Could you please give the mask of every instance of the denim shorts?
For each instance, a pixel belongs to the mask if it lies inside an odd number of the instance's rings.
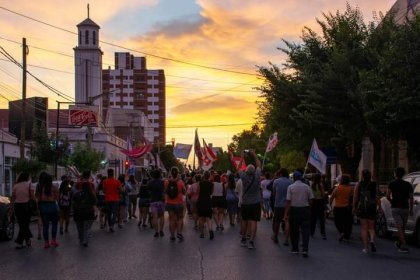
[[[152,202],[150,203],[150,207],[152,214],[158,213],[156,214],[160,215],[164,214],[165,208],[165,203],[162,201],[158,201],[156,202]]]

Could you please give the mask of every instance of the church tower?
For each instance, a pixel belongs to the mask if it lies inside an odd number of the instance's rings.
[[[88,7],[88,17],[83,21],[77,25],[78,31],[78,45],[74,48],[75,68],[75,98],[76,102],[88,103],[93,101],[93,104],[102,107],[102,98],[97,96],[102,95],[102,57],[103,53],[99,46],[99,31],[100,27],[93,21],[89,18],[89,4]]]

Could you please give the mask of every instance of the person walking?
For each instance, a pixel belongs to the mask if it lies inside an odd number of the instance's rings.
[[[65,176],[65,175],[61,177],[61,181],[62,181],[59,188],[59,198],[58,202],[59,208],[59,216],[60,232],[61,236],[64,232],[68,234],[68,228],[70,220],[71,203],[72,197],[72,193],[70,185],[70,181],[67,176]]]
[[[151,179],[148,184],[150,191],[150,205],[152,216],[152,224],[155,231],[154,237],[163,237],[164,235],[163,229],[164,225],[165,200],[164,195],[164,183],[161,177],[161,173],[159,169],[156,169],[151,172],[152,181]]]
[[[16,249],[21,249],[27,247],[31,247],[31,238],[33,237],[29,226],[31,217],[31,212],[29,204],[29,200],[32,199],[36,200],[35,196],[34,191],[31,187],[31,181],[30,183],[29,173],[23,172],[19,174],[16,184],[12,187],[11,208],[16,216],[19,227],[19,232],[15,242],[17,244]],[[22,245],[25,240],[26,246]]]
[[[109,168],[107,172],[108,176],[103,182],[103,189],[105,196],[105,201],[107,208],[107,215],[109,231],[114,233],[114,225],[118,216],[118,209],[120,200],[121,184],[118,180],[114,178],[114,170]]]
[[[273,212],[271,208],[270,202],[271,192],[267,187],[271,184],[272,181],[270,177],[270,173],[266,172],[264,175],[264,180],[261,181],[261,187],[263,203],[263,212],[264,218],[268,220],[272,218]]]
[[[140,213],[139,218],[138,227],[142,226],[143,227],[147,227],[147,219],[149,214],[150,202],[151,193],[150,192],[150,188],[147,179],[143,179],[140,187],[139,194],[139,208]]]
[[[40,214],[42,218],[43,232],[44,244],[44,248],[54,247],[58,247],[59,245],[56,239],[57,233],[58,224],[59,216],[59,210],[57,201],[59,197],[59,193],[58,186],[53,185],[52,175],[48,174],[45,174],[42,179],[40,178],[39,187],[37,191],[36,196],[39,202]],[[49,232],[50,222],[51,224],[51,243],[49,240]]]
[[[283,246],[289,246],[289,223],[284,219],[285,215],[285,210],[287,198],[287,191],[289,187],[293,182],[293,181],[289,179],[289,174],[287,169],[281,168],[279,171],[279,178],[275,179],[273,183],[273,191],[275,199],[274,204],[274,215],[273,234],[272,239],[275,244],[279,243],[278,236],[280,227],[281,225],[284,233],[284,239]]]
[[[352,230],[353,219],[352,214],[350,207],[352,205],[351,198],[353,194],[353,190],[350,184],[350,176],[346,174],[343,174],[339,184],[333,191],[330,198],[330,203],[331,205],[335,199],[335,203],[333,211],[334,215],[334,222],[339,234],[339,242],[345,241],[349,241],[351,236]]]
[[[321,174],[315,173],[313,178],[311,186],[314,197],[312,201],[311,210],[311,236],[314,236],[317,223],[319,220],[320,228],[320,232],[323,240],[326,240],[325,221],[325,193],[324,186],[321,179]]]
[[[198,190],[197,209],[199,220],[199,224],[200,238],[204,238],[204,225],[206,224],[209,232],[209,236],[210,240],[214,240],[214,233],[212,227],[212,202],[211,198],[213,191],[213,187],[214,187],[213,183],[209,181],[210,177],[210,174],[207,170],[204,174],[203,179],[199,183]]]
[[[361,226],[360,232],[363,245],[362,253],[369,253],[369,245],[370,243],[371,252],[376,252],[377,250],[375,243],[375,222],[377,214],[377,210],[380,205],[377,186],[376,182],[371,181],[371,174],[369,170],[366,169],[362,171],[362,179],[356,186],[354,191],[353,208],[353,214],[358,216]]]
[[[216,225],[216,230],[220,231],[224,230],[224,224],[223,226],[225,212],[227,207],[226,196],[226,191],[224,186],[221,181],[221,178],[219,174],[215,174],[214,177],[213,186],[212,201],[213,213]]]
[[[139,195],[139,185],[137,181],[135,179],[134,175],[129,175],[129,177],[127,183],[128,184],[130,189],[129,196],[129,202],[128,207],[129,219],[133,219],[131,218],[137,219],[136,213],[137,205],[137,199]]]
[[[238,207],[239,199],[235,189],[236,187],[235,181],[235,177],[233,173],[232,173],[228,175],[228,177],[226,185],[226,192],[227,212],[229,217],[229,221],[231,226],[234,226],[236,221],[236,217],[238,213]]]
[[[241,245],[245,247],[246,246],[250,249],[255,249],[255,241],[257,230],[257,224],[261,217],[261,194],[260,187],[261,167],[261,163],[256,154],[252,149],[249,153],[255,160],[256,167],[251,164],[248,165],[245,172],[241,171],[242,161],[238,166],[238,172],[242,182],[242,186],[243,190],[242,194],[241,211],[242,220],[241,223]],[[247,245],[247,234],[251,235]]]
[[[200,181],[201,183],[201,174],[195,174],[195,175],[192,179],[192,184],[189,185],[187,192],[188,202],[189,200],[190,206],[191,214],[194,221],[194,229],[198,229],[198,221],[197,204],[197,200],[199,195],[198,190]]]
[[[290,236],[292,247],[292,253],[297,254],[299,253],[299,236],[302,235],[302,257],[308,257],[310,229],[310,206],[313,198],[313,194],[311,188],[303,182],[303,177],[301,171],[295,171],[293,174],[294,183],[287,188],[287,193],[284,219],[289,222],[290,228]]]
[[[72,200],[74,213],[74,219],[76,223],[78,234],[79,243],[84,247],[88,247],[88,244],[90,236],[90,230],[94,220],[95,220],[95,210],[94,208],[97,202],[93,183],[90,180],[90,171],[85,171],[82,173],[82,177],[80,181],[76,183],[75,187],[76,191],[74,195]]]
[[[184,237],[181,231],[182,228],[180,224],[182,223],[184,207],[184,195],[186,194],[185,185],[183,181],[179,179],[179,171],[177,167],[171,167],[171,173],[172,179],[165,181],[165,207],[168,212],[169,216],[170,241],[176,241],[175,234],[180,242],[184,241]]]
[[[387,197],[391,204],[392,215],[398,230],[398,240],[394,243],[400,253],[408,253],[409,251],[406,246],[405,233],[405,227],[407,223],[408,216],[413,216],[413,189],[411,184],[407,182],[402,179],[405,174],[405,169],[401,167],[397,167],[394,172],[395,180],[389,183],[387,193]]]

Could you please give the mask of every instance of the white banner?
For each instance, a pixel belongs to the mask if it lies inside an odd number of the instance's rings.
[[[318,147],[316,140],[314,138],[312,145],[311,150],[309,154],[308,162],[312,165],[319,171],[323,174],[326,174],[327,157]]]

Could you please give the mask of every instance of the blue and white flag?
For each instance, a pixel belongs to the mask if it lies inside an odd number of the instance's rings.
[[[318,147],[316,140],[314,138],[312,145],[309,155],[308,162],[312,165],[319,171],[323,174],[326,174],[327,157]]]
[[[189,156],[192,148],[192,145],[184,144],[177,143],[174,148],[173,151],[174,156],[177,158],[184,159],[188,159]]]

